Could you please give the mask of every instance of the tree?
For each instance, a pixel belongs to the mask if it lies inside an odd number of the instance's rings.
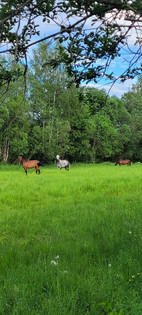
[[[111,157],[115,155],[115,150],[117,133],[108,116],[103,115],[99,113],[98,113],[93,117],[91,118],[89,122],[90,126],[90,139],[91,149],[92,161],[95,162],[97,158],[98,159],[102,161],[106,159],[111,159]]]
[[[107,96],[106,92],[103,90],[99,90],[94,88],[90,88],[86,87],[88,88],[84,89],[84,104],[87,104],[89,107],[89,111],[91,115],[95,115],[97,113],[106,106]]]
[[[96,0],[69,0],[65,1],[45,0],[3,0],[0,5],[0,34],[2,46],[0,53],[10,52],[14,57],[13,70],[5,70],[2,63],[0,66],[0,77],[2,84],[15,78],[18,74],[15,68],[15,62],[22,58],[25,58],[25,74],[27,67],[27,52],[30,47],[46,39],[57,39],[65,43],[64,47],[60,47],[59,53],[57,57],[52,58],[51,63],[55,68],[61,61],[67,65],[68,73],[74,76],[74,80],[78,83],[82,80],[88,81],[93,79],[96,82],[98,78],[103,77],[109,78],[115,81],[114,74],[109,72],[109,66],[112,60],[120,54],[120,50],[125,48],[131,57],[128,62],[127,68],[120,76],[121,80],[133,77],[141,72],[142,64],[140,64],[142,44],[141,38],[142,24],[142,11],[141,0]],[[47,24],[53,21],[60,29],[55,33],[47,33],[44,38],[33,41],[33,36],[40,35],[39,25],[36,22],[37,17],[41,18],[43,22]],[[136,33],[135,48],[133,51],[129,48],[129,43],[128,39],[133,29]],[[104,63],[98,65],[97,60],[104,60]],[[9,48],[3,48],[4,44],[9,44]]]
[[[142,77],[139,77],[138,83],[134,85],[131,91],[125,94],[124,93],[123,100],[126,108],[129,113],[130,117],[129,126],[131,129],[131,137],[130,141],[131,145],[130,148],[131,155],[133,160],[142,161],[142,123],[141,125],[142,117]]]
[[[24,100],[23,95],[24,97],[24,92],[23,81],[18,81],[17,85],[11,84],[5,98],[0,99],[0,112],[1,116],[0,123],[0,161],[8,161],[8,160],[12,162],[16,160],[19,154],[27,154],[29,150],[28,145],[29,119],[29,108],[28,103]]]
[[[56,50],[50,48],[48,43],[42,43],[38,46],[38,50],[34,50],[33,57],[31,61],[31,67],[27,82],[28,84],[28,97],[30,105],[31,125],[31,136],[29,140],[30,150],[32,155],[50,162],[54,160],[56,155],[60,153],[61,156],[68,153],[69,148],[68,141],[70,129],[70,124],[68,120],[67,113],[67,107],[65,110],[65,95],[68,79],[64,66],[61,65],[55,70],[52,69],[48,62],[51,54],[55,56]],[[44,68],[42,66],[44,62]]]
[[[88,105],[90,115],[89,124],[90,136],[91,152],[92,160],[98,159],[100,160],[109,159],[114,160],[119,158],[132,157],[132,153],[131,138],[132,136],[131,115],[126,107],[125,102],[115,97],[111,97],[107,96],[105,90],[99,90],[92,88],[86,88],[84,94],[84,103]]]

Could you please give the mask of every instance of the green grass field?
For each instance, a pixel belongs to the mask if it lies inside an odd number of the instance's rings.
[[[124,315],[129,314],[133,315],[142,314],[142,179],[142,165],[138,163],[131,166],[115,166],[111,163],[103,163],[98,165],[80,164],[71,165],[70,171],[57,171],[54,165],[41,168],[41,174],[37,176],[34,170],[28,170],[27,177],[21,165],[14,166],[0,165],[0,315],[18,314],[23,315],[31,314],[36,315],[82,315],[86,314],[99,315],[103,314]]]

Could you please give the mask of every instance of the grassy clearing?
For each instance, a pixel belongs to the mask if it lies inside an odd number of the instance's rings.
[[[110,163],[104,163],[99,165],[72,165],[70,172],[56,170],[55,166],[48,166],[41,169],[41,175],[36,175],[34,170],[28,170],[28,175],[26,176],[21,166],[0,165],[0,292],[0,315],[7,314],[57,315],[110,314],[142,314],[142,224],[142,196],[141,191],[142,169],[141,164],[134,164],[130,167],[124,166],[120,167]]]

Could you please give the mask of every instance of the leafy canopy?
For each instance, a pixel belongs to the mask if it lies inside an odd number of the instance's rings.
[[[93,79],[96,82],[99,77],[106,77],[115,81],[114,74],[109,72],[109,66],[111,62],[115,57],[120,55],[120,49],[126,49],[130,56],[127,64],[127,68],[120,76],[121,80],[131,78],[140,73],[142,68],[141,59],[141,55],[142,43],[141,39],[142,23],[142,9],[141,0],[96,0],[69,0],[63,1],[45,0],[2,0],[0,6],[0,33],[1,47],[0,54],[8,52],[13,55],[16,63],[20,58],[25,58],[25,73],[27,66],[27,52],[29,48],[39,42],[49,39],[57,39],[65,45],[58,52],[57,58],[52,58],[51,63],[54,68],[63,61],[67,67],[68,73],[73,76],[74,80],[78,83],[82,80],[89,81]],[[0,65],[0,78],[3,83],[17,77],[17,73],[8,73],[3,71],[4,69],[2,63]],[[36,20],[40,17],[46,25],[47,30],[44,38],[34,41],[35,36],[40,35],[40,28]],[[129,48],[129,38],[133,30],[135,37],[135,49]],[[51,22],[58,26],[58,32],[49,32],[49,26]],[[13,65],[13,72],[15,72],[15,63]],[[98,64],[97,60],[104,60]]]

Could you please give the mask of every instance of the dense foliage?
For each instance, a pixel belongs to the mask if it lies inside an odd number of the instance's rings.
[[[30,69],[27,80],[27,92],[25,96],[25,83],[22,78],[15,83],[10,84],[8,92],[1,96],[0,105],[0,160],[3,161],[15,162],[19,153],[31,158],[37,158],[49,163],[54,161],[56,154],[60,154],[61,157],[67,157],[72,161],[92,162],[109,160],[113,161],[119,158],[129,158],[135,161],[142,161],[142,127],[141,123],[142,119],[142,78],[140,77],[138,83],[133,86],[132,90],[124,95],[121,100],[115,97],[109,97],[104,90],[99,90],[92,88],[77,87],[71,84],[65,68],[62,64],[55,71],[48,63],[50,57],[55,55],[58,47],[50,49],[47,42],[39,45],[38,50],[34,50]],[[20,64],[16,71],[20,71]]]
[[[109,66],[112,60],[120,54],[122,48],[129,55],[127,59],[127,69],[121,73],[120,78],[123,80],[133,77],[141,72],[141,54],[142,44],[141,40],[142,22],[142,11],[141,0],[115,0],[87,0],[83,1],[77,0],[69,0],[63,1],[47,0],[2,0],[0,3],[0,41],[2,45],[0,52],[2,54],[9,52],[14,55],[14,59],[13,70],[5,69],[2,63],[0,65],[0,84],[4,84],[13,80],[20,74],[15,67],[16,62],[25,57],[25,73],[27,68],[27,50],[33,45],[46,39],[57,39],[66,44],[62,48],[57,57],[52,58],[51,62],[54,67],[62,62],[66,63],[68,72],[74,75],[74,80],[78,83],[82,80],[92,80],[96,81],[99,77],[104,77],[109,78],[115,81],[115,75],[109,71]],[[37,36],[40,35],[40,27],[41,21],[46,24],[45,37],[37,39]],[[129,47],[129,37],[133,34],[135,39],[133,45]],[[57,26],[56,32],[50,30],[50,22]],[[96,61],[102,59],[103,63],[97,63]]]

